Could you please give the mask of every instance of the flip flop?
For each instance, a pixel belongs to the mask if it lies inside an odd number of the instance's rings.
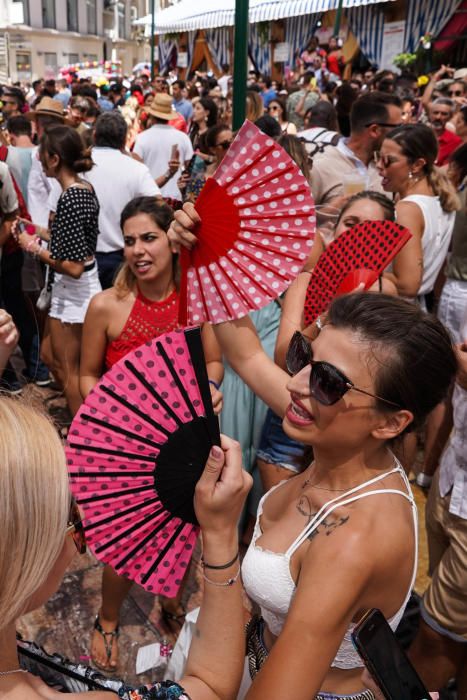
[[[93,657],[92,660],[93,664],[100,670],[107,671],[114,671],[118,667],[110,665],[110,662],[114,641],[118,641],[119,634],[120,632],[118,623],[114,631],[109,632],[105,632],[100,622],[99,614],[97,613],[94,624],[94,628],[103,638],[107,660],[107,665],[99,664]]]

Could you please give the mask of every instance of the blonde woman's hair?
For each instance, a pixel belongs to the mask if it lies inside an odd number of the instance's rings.
[[[435,167],[428,173],[428,180],[434,192],[439,198],[442,209],[446,212],[452,212],[460,209],[460,201],[453,185],[446,174],[437,167]]]
[[[251,90],[247,91],[246,98],[246,119],[252,122],[256,122],[260,117],[264,115],[264,104],[262,99],[258,92]]]
[[[0,565],[0,631],[12,623],[26,611],[30,598],[46,581],[64,545],[70,499],[68,480],[64,451],[54,426],[44,414],[16,399],[1,397],[0,402]]]

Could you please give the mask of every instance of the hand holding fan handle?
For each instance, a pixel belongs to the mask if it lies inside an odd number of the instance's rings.
[[[195,227],[201,223],[200,217],[192,203],[185,203],[182,209],[175,212],[173,221],[167,233],[171,248],[173,253],[179,253],[181,249],[191,250],[197,241],[197,237],[191,232]]]
[[[237,531],[238,521],[247,495],[253,483],[251,475],[244,471],[242,460],[242,452],[240,444],[222,434],[221,439],[221,447],[215,446],[211,449],[205,468],[196,486],[194,500],[195,512],[202,530],[204,558],[214,565],[221,564],[232,560],[237,550]]]

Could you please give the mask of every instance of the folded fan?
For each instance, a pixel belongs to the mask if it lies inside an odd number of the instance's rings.
[[[306,327],[314,322],[319,315],[327,310],[332,300],[338,295],[356,289],[359,283],[363,283],[365,289],[370,288],[395,256],[412,236],[409,230],[392,221],[364,221],[345,231],[326,248],[312,272],[306,294],[304,309],[304,318]]]
[[[193,506],[194,490],[213,444],[220,444],[218,421],[214,416],[199,328],[169,333],[147,343],[118,362],[103,377],[86,399],[71,425],[66,449],[72,490],[82,510],[87,541],[97,558],[150,591],[171,597],[175,596],[191,558],[199,529]]]
[[[284,292],[300,271],[309,254],[315,231],[314,204],[308,183],[296,164],[276,142],[247,121],[240,130],[213,177],[208,179],[196,203],[202,223],[193,231],[198,240],[192,251],[183,250],[181,256],[182,273],[180,301],[180,323],[190,325],[209,321],[216,323],[241,317],[253,310],[261,308]]]

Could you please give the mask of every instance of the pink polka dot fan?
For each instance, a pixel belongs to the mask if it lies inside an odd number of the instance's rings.
[[[80,505],[88,545],[100,561],[110,565],[116,572],[138,583],[152,593],[175,597],[191,558],[199,529],[193,505],[194,490],[213,444],[220,444],[219,425],[213,411],[199,327],[165,334],[145,344],[116,363],[102,378],[85,400],[71,425],[66,451],[72,491]]]
[[[296,164],[280,146],[247,120],[241,128],[213,177],[208,179],[196,203],[201,223],[194,232],[198,240],[192,251],[181,250],[182,275],[180,295],[180,321],[182,325],[193,325],[207,321],[215,323],[236,319],[264,306],[284,292],[299,273],[310,252],[315,230],[315,211],[309,185]]]

